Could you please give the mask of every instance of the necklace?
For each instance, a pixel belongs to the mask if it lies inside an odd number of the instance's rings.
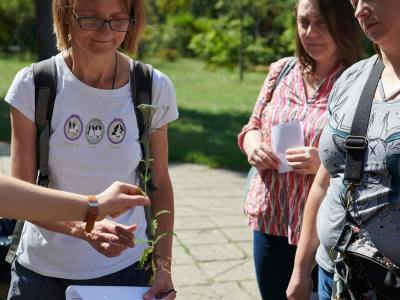
[[[114,56],[115,58],[115,65],[113,79],[112,85],[111,89],[113,90],[115,88],[115,84],[117,71],[118,63],[117,54],[116,51]],[[71,72],[73,68],[72,50],[72,48],[70,48],[66,51],[68,51],[68,57],[70,61],[71,67]]]
[[[114,89],[115,85],[116,76],[117,70],[118,61],[117,57],[117,53],[115,51],[115,66],[113,80],[112,89]]]

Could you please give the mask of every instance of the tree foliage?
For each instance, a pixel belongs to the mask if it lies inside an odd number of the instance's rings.
[[[0,50],[7,50],[20,48],[35,51],[35,34],[34,30],[36,22],[35,21],[35,15],[34,2],[31,0],[0,0]]]
[[[199,57],[205,60],[211,65],[235,66],[239,58],[239,49],[242,45],[244,63],[249,66],[269,63],[279,57],[293,53],[294,47],[294,34],[293,9],[295,0],[280,1],[275,0],[149,0],[147,2],[149,24],[144,40],[141,46],[141,55],[152,56],[156,55],[172,60],[179,56]],[[36,32],[37,25],[34,0],[0,0],[0,45],[4,50],[16,45],[31,52],[37,52],[36,39]],[[243,30],[243,39],[241,44],[241,30]]]
[[[241,26],[243,30],[243,51],[245,63],[251,65],[266,64],[279,57],[293,53],[294,47],[294,17],[293,10],[295,0],[282,1],[272,0],[192,0],[162,1],[154,0],[149,3],[151,25],[149,28],[145,44],[146,53],[151,55],[168,53],[178,55],[194,56],[202,58],[212,65],[222,65],[233,66],[237,64],[239,57]]]

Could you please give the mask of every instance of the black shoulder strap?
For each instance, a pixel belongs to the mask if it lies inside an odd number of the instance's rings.
[[[35,123],[37,131],[36,147],[37,163],[37,171],[38,169],[36,184],[47,187],[49,182],[48,160],[49,154],[49,143],[51,123],[57,87],[57,73],[54,58],[51,58],[32,65],[35,89]],[[24,224],[24,220],[18,220],[15,227],[11,243],[5,260],[11,264],[16,257],[16,253],[20,239]]]
[[[52,58],[33,64],[33,70],[35,89],[35,121],[37,132],[37,140],[36,144],[37,148],[37,170],[38,168],[37,184],[41,186],[47,186],[49,182],[48,157],[49,153],[49,139],[51,132],[51,122],[56,95],[57,85],[57,76],[54,58]]]
[[[355,186],[361,183],[363,170],[365,149],[366,149],[368,143],[367,136],[367,132],[374,95],[380,78],[384,68],[384,64],[380,58],[378,58],[374,66],[364,87],[356,109],[351,128],[350,133],[346,139],[346,158],[344,174],[344,183],[347,185],[351,185]]]
[[[152,104],[152,75],[153,70],[151,66],[135,60],[132,66],[131,64],[131,70],[130,79],[132,98],[133,104],[135,111],[139,133],[139,141],[141,140],[145,129],[144,119],[142,113],[137,107],[141,104]],[[144,161],[142,160],[138,164],[139,185],[142,190],[145,190],[145,181],[143,180],[145,173],[145,168]],[[144,209],[147,224],[150,224],[152,216],[151,206],[145,206]],[[150,193],[156,190],[156,189],[151,180],[147,184],[147,189]],[[142,155],[142,157],[146,157],[146,149],[142,143],[140,143]],[[148,225],[146,231],[149,239],[153,238],[149,225]],[[150,177],[151,179],[151,169],[150,172]]]

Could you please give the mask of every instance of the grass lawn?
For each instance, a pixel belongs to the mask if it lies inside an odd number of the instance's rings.
[[[190,59],[180,59],[176,62],[166,62],[150,59],[149,62],[168,75],[174,83],[176,88],[180,114],[180,119],[170,125],[169,135],[170,139],[170,161],[189,162],[206,164],[212,167],[218,167],[245,171],[248,167],[245,159],[238,149],[236,143],[236,135],[247,121],[254,104],[260,87],[265,77],[265,73],[246,73],[244,82],[239,82],[237,72],[224,69],[211,70],[206,68],[202,62]],[[17,71],[22,67],[30,64],[30,60],[0,56],[0,99],[4,98],[6,91]],[[8,105],[0,100],[0,140],[9,141],[10,137]]]

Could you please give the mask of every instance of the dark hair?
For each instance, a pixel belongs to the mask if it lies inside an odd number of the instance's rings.
[[[361,32],[356,19],[354,16],[354,11],[349,0],[317,0],[321,14],[325,20],[329,31],[338,48],[339,58],[345,67],[347,67],[355,63],[361,56]],[[301,42],[297,27],[296,28],[296,54],[303,69],[311,72],[315,72],[315,61],[306,51]],[[295,9],[296,23],[297,25],[297,13],[299,2],[302,0],[298,0]]]

